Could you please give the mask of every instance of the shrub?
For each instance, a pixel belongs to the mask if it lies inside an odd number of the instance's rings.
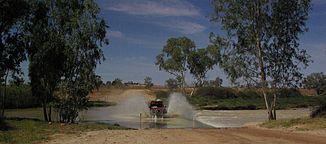
[[[260,98],[262,97],[260,93],[256,91],[258,90],[255,89],[244,89],[246,90],[239,91],[237,94],[238,97],[245,99],[249,99]]]
[[[299,97],[303,96],[297,89],[291,88],[292,89],[283,88],[285,89],[281,89],[277,90],[277,91],[279,95],[279,97],[296,97],[300,96]]]
[[[200,96],[201,96],[213,99],[230,99],[237,98],[237,96],[235,92],[235,91],[230,88],[225,88],[209,87],[202,87],[198,89],[195,93],[195,95]]]
[[[19,86],[7,86],[7,89],[5,101],[5,108],[9,109],[14,108],[24,108],[37,107],[41,105],[36,96],[33,96],[31,91],[31,87],[28,85],[21,85]],[[3,91],[3,88],[2,89]]]
[[[324,104],[320,106],[313,111],[312,112],[310,116],[313,118],[320,117],[326,117],[326,104]]]

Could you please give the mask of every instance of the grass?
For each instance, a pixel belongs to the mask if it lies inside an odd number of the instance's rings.
[[[265,106],[264,99],[260,97],[248,97],[226,98],[222,99],[213,97],[198,96],[194,95],[189,98],[190,103],[191,103],[201,109],[214,110],[242,110],[247,109],[245,110],[261,109],[265,109]],[[276,108],[279,109],[301,108],[320,105],[321,101],[325,101],[326,100],[321,97],[317,96],[310,97],[312,96],[298,96],[294,97],[281,97],[277,99]]]
[[[261,127],[270,128],[294,128],[297,130],[314,130],[325,129],[326,127],[326,118],[296,118],[298,119],[280,120],[270,121],[263,123],[260,125]]]
[[[52,123],[51,125],[46,122],[38,120],[28,119],[16,119],[18,118],[14,119],[6,120],[5,123],[9,129],[5,131],[0,131],[0,143],[20,144],[23,143],[36,143],[48,140],[51,135],[59,133],[62,134],[73,134],[83,132],[96,130],[113,129],[127,129],[119,126],[110,125],[106,124],[88,124],[84,123],[80,124],[72,124],[62,125],[59,123]]]

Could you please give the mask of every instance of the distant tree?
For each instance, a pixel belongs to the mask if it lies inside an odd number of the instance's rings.
[[[4,113],[6,94],[6,88],[9,75],[14,76],[21,74],[20,63],[26,59],[25,54],[25,47],[27,42],[24,36],[25,35],[25,31],[24,27],[27,22],[27,17],[29,13],[29,6],[26,0],[21,0],[10,1],[6,0],[0,0],[0,59],[0,86],[4,88],[3,92],[0,87],[0,92],[1,100],[0,98],[1,109],[1,113],[0,118],[4,117]]]
[[[218,77],[217,76],[215,80],[213,80],[205,81],[204,84],[204,86],[215,87],[221,87],[223,82],[223,79],[222,79]]]
[[[213,69],[213,66],[217,63],[215,59],[213,58],[209,52],[211,52],[207,49],[211,47],[200,49],[199,49],[190,53],[189,55],[188,62],[188,67],[190,71],[190,72],[196,80],[196,81],[195,85],[200,87],[203,86],[205,78],[206,78],[206,74],[209,70]]]
[[[182,85],[181,87],[185,93],[185,88],[186,84],[185,79],[185,73],[187,70],[187,62],[189,58],[191,52],[195,51],[196,46],[194,42],[188,38],[186,37],[180,37],[178,38],[169,38],[167,41],[165,46],[164,46],[161,54],[157,55],[155,64],[158,65],[160,70],[163,70],[177,77],[181,78]]]
[[[326,91],[326,75],[322,72],[318,73],[313,73],[309,75],[305,78],[304,77],[303,84],[304,88],[309,88],[316,89],[318,95],[319,95]]]
[[[167,87],[171,90],[174,90],[180,87],[180,85],[181,85],[177,79],[169,78],[171,79],[166,80],[165,83]]]
[[[152,79],[152,78],[147,76],[147,77],[144,78],[145,89],[146,88],[151,88],[153,86]]]
[[[112,81],[112,86],[119,87],[123,87],[124,85],[121,79],[117,78]]]
[[[222,28],[225,32],[224,36],[211,34],[210,38],[212,42],[219,50],[220,64],[233,83],[240,79],[258,84],[262,89],[269,120],[276,119],[275,106],[276,97],[274,94],[274,99],[268,96],[265,89],[272,87],[282,87],[297,84],[303,75],[300,72],[301,68],[307,66],[309,62],[309,57],[304,49],[299,46],[299,35],[307,30],[305,23],[308,17],[310,7],[310,0],[288,0],[284,1],[280,0],[262,0],[254,1],[240,0],[236,1],[230,0],[212,0],[211,3],[214,9],[213,15],[211,20],[220,23]],[[271,84],[267,83],[269,79],[273,82]]]

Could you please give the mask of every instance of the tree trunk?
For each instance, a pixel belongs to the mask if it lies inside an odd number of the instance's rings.
[[[182,91],[184,95],[186,95],[185,84],[186,86],[185,81],[185,77],[183,72],[182,75]]]
[[[272,109],[269,104],[267,95],[265,91],[266,90],[263,90],[263,94],[266,108],[267,114],[269,120],[272,120],[272,116],[273,118],[272,113]]]
[[[49,106],[48,119],[49,123],[50,122],[52,121],[51,116],[52,110],[52,106]]]
[[[46,108],[46,100],[43,100],[43,105],[42,103],[43,109],[43,113],[45,122],[46,121],[48,121],[47,113]]]
[[[1,113],[1,117],[4,117],[5,103],[5,99],[7,92],[7,80],[9,73],[9,71],[6,71],[5,78],[4,88],[4,92],[2,96],[2,102]]]
[[[276,120],[276,101],[277,97],[275,93],[274,94],[273,107],[273,120]]]

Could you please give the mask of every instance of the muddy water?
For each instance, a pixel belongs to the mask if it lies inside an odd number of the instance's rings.
[[[240,127],[245,125],[259,122],[263,122],[267,120],[267,114],[266,110],[221,110],[213,111],[204,110],[200,111],[196,111],[196,120],[213,127]],[[309,108],[305,108],[301,109],[281,110],[277,110],[277,119],[287,119],[303,117],[308,117],[310,112],[311,112]]]
[[[79,117],[82,122],[100,122],[113,124],[117,124],[128,127],[133,128],[181,128],[204,127],[240,127],[245,125],[249,123],[262,122],[267,120],[266,111],[264,110],[225,110],[211,111],[203,110],[195,111],[195,121],[179,117],[169,118],[164,118],[163,120],[159,118],[153,119],[147,117],[143,113],[142,118],[140,123],[139,113],[133,113],[117,114],[116,111],[117,107],[99,107],[97,108],[90,108],[89,110],[81,112]],[[42,109],[38,108],[31,109],[24,109],[6,110],[6,116],[11,117],[22,117],[42,119]],[[308,109],[295,109],[293,110],[278,110],[277,115],[278,119],[286,119],[302,117],[307,117],[311,111]],[[55,113],[53,116],[53,120],[57,120]]]
[[[94,107],[84,111],[80,112],[78,120],[82,122],[98,122],[114,124],[118,124],[122,126],[133,128],[192,128],[215,127],[240,127],[246,125],[244,124],[267,121],[266,110],[239,110],[217,111],[209,111],[203,110],[195,111],[192,106],[188,103],[183,95],[176,93],[170,94],[167,117],[162,119],[158,118],[154,119],[149,117],[149,111],[146,98],[139,94],[133,94],[129,96],[129,98],[115,106],[109,107]],[[8,117],[21,117],[42,119],[42,108],[33,108],[31,109],[26,109],[6,110],[5,114]],[[309,115],[310,111],[309,109],[296,109],[294,110],[281,110],[277,111],[277,115],[278,119],[287,119],[291,118],[304,117]],[[52,120],[58,120],[57,113],[53,111]]]

